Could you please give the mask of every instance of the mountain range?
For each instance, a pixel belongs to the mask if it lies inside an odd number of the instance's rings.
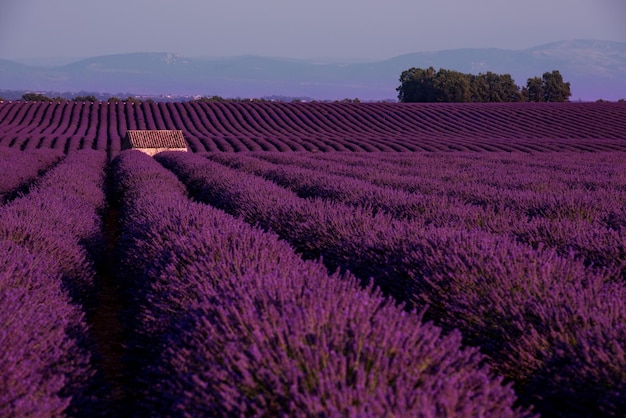
[[[0,90],[113,93],[124,92],[139,96],[220,96],[230,98],[256,98],[272,96],[306,97],[318,100],[339,100],[347,98],[376,101],[383,100],[396,100],[400,73],[412,67],[425,68],[431,66],[475,74],[491,71],[500,74],[509,73],[520,87],[525,85],[527,79],[557,69],[571,85],[572,101],[618,100],[626,97],[626,43],[594,40],[571,40],[546,44],[523,50],[509,50],[489,48],[460,49],[413,53],[378,61],[345,63],[255,56],[245,56],[210,58],[191,58],[171,53],[132,53],[92,57],[63,65],[47,66],[21,63],[0,58]]]

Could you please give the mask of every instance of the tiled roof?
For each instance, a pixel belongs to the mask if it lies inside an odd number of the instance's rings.
[[[126,136],[128,145],[132,148],[186,148],[187,144],[181,130],[128,130]]]

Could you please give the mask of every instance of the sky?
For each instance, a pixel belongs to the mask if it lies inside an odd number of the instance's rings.
[[[481,48],[524,49],[551,42],[574,39],[590,39],[626,42],[626,0],[298,0],[0,0],[0,58],[17,60],[48,57],[80,58],[130,52],[170,52],[189,57],[207,57],[251,55],[305,59],[323,59],[339,61],[380,60],[407,53],[462,48]]]

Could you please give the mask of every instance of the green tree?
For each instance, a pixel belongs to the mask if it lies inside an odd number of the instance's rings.
[[[119,97],[113,96],[111,97],[107,100],[110,103],[117,103],[121,102],[121,99]]]
[[[434,79],[436,72],[434,68],[430,66],[428,69],[414,68],[414,67],[402,72],[400,78],[401,85],[396,89],[398,92],[398,98],[400,102],[432,102],[436,100],[436,95],[434,85]]]
[[[542,79],[538,77],[532,77],[527,80],[526,89],[525,87],[524,93],[526,101],[533,102],[544,102],[545,98],[543,84]]]
[[[214,95],[215,96],[207,97],[209,96],[204,96],[197,99],[191,100],[194,102],[222,102],[227,101],[227,100],[220,96]]]
[[[541,78],[537,77],[529,78],[524,92],[526,100],[532,102],[564,102],[569,101],[569,97],[571,96],[570,83],[564,81],[562,76],[558,70],[554,70],[551,72],[545,72]]]
[[[544,73],[542,77],[543,89],[544,98],[546,102],[568,102],[571,95],[570,83],[564,81],[562,76],[558,70],[552,70],[554,71]]]
[[[510,102],[523,100],[522,93],[509,74],[496,74],[492,72],[477,75],[467,74],[452,70],[442,69],[436,72],[432,66],[427,69],[412,68],[403,72],[400,77],[401,85],[395,90],[399,91],[398,98],[401,102]]]
[[[127,98],[123,100],[124,102],[135,103],[139,103],[143,102],[141,100],[136,98],[132,96],[128,96]]]
[[[469,102],[471,94],[470,81],[468,75],[452,70],[440,69],[436,74],[433,80],[433,85],[435,96],[435,101],[440,102]]]
[[[52,99],[42,94],[36,93],[27,93],[23,95],[22,96],[22,100],[27,101],[45,101],[50,102],[53,100]]]
[[[74,99],[74,101],[79,102],[96,102],[99,100],[93,95],[89,95],[85,96],[76,96]]]
[[[471,102],[515,102],[522,101],[523,97],[519,87],[515,83],[510,74],[497,74],[489,71],[485,74],[481,73],[476,76],[470,76],[471,80]]]

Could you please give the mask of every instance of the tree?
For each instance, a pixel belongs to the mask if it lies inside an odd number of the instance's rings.
[[[413,68],[403,71],[400,77],[401,85],[397,88],[399,101],[404,102],[431,102],[435,101],[436,97],[433,78],[435,77],[436,71],[432,66],[427,69]]]
[[[560,73],[556,70],[544,73],[541,78],[537,77],[529,78],[525,87],[521,89],[515,83],[510,74],[498,74],[491,72],[475,75],[444,69],[436,71],[432,66],[427,69],[413,68],[402,72],[400,79],[401,85],[397,88],[399,101],[404,102],[517,102],[521,101],[542,102],[561,102],[568,101],[571,95],[569,82],[564,82]]]
[[[22,96],[22,100],[27,101],[45,101],[50,102],[53,100],[52,99],[42,94],[34,93],[27,93],[23,95]]]
[[[544,97],[546,102],[568,102],[571,95],[570,88],[570,83],[564,81],[562,76],[558,70],[554,70],[551,72],[547,72],[543,74],[542,79],[544,91]]]
[[[554,70],[551,72],[545,72],[541,78],[538,77],[528,78],[525,92],[526,100],[532,102],[568,102],[571,95],[569,82],[564,82],[559,70]]]
[[[522,101],[523,97],[519,87],[515,83],[510,74],[497,74],[489,71],[485,74],[481,73],[477,76],[471,76],[471,102],[515,102]]]
[[[426,69],[412,68],[403,72],[400,77],[401,84],[396,90],[399,92],[398,97],[401,102],[466,102],[470,100],[470,85],[468,77],[464,74],[453,70],[441,69],[437,72],[432,66]]]
[[[465,74],[452,70],[440,69],[436,74],[433,80],[433,86],[436,99],[437,102],[455,102],[457,103],[470,101],[470,94],[471,90],[469,77]]]
[[[543,87],[543,83],[541,78],[537,77],[532,77],[527,80],[526,86],[524,90],[524,94],[526,101],[533,102],[541,102],[545,101]]]
[[[436,72],[432,66],[427,69],[412,68],[403,72],[400,77],[401,85],[396,89],[399,93],[398,97],[401,102],[508,102],[519,101],[523,99],[519,88],[508,73],[501,75],[490,72],[477,75],[467,74],[452,70],[442,69]]]
[[[85,96],[76,96],[74,99],[74,101],[79,102],[96,102],[99,100],[93,95],[89,95]]]
[[[206,96],[205,96],[192,100],[192,102],[203,102],[207,103],[214,102],[222,102],[227,101],[227,100],[220,96],[215,95],[210,97]]]

